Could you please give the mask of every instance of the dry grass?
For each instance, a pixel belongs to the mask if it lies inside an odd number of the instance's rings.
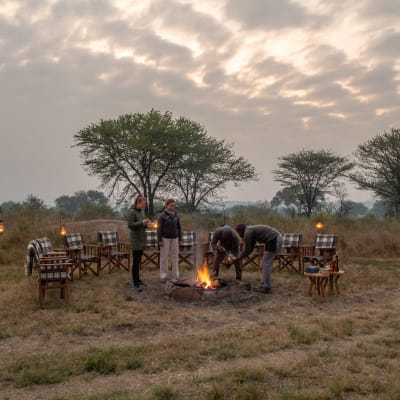
[[[254,294],[252,302],[240,303],[224,301],[219,304],[171,301],[166,298],[156,270],[143,270],[142,277],[147,283],[144,292],[132,295],[129,275],[125,272],[103,273],[100,277],[88,276],[71,284],[70,306],[64,306],[56,292],[48,292],[44,310],[39,309],[34,278],[24,278],[21,266],[1,266],[0,274],[0,399],[104,400],[185,399],[267,399],[276,400],[323,399],[392,399],[400,397],[400,319],[398,311],[400,304],[400,260],[349,259],[343,267],[347,272],[341,279],[342,295],[324,298],[308,298],[306,278],[285,272],[273,272],[273,295]],[[245,270],[243,278],[255,284],[260,278],[260,270]],[[234,271],[223,271],[229,277]]]

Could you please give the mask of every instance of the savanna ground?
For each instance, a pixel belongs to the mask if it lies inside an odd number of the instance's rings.
[[[400,399],[400,259],[376,259],[348,258],[340,261],[345,274],[340,280],[342,294],[323,298],[308,296],[308,280],[298,274],[286,272],[272,272],[273,291],[270,295],[251,292],[251,301],[222,301],[218,303],[173,301],[167,298],[156,269],[144,269],[141,276],[147,285],[142,293],[132,293],[129,273],[121,271],[86,276],[81,280],[74,280],[70,287],[70,303],[66,307],[60,299],[58,290],[47,292],[44,310],[39,307],[35,279],[24,277],[21,265],[0,265],[0,399],[104,400],[161,399],[274,399],[284,400],[319,399]],[[259,269],[245,269],[243,279],[256,285],[262,276]],[[231,268],[220,273],[225,277],[233,277]]]

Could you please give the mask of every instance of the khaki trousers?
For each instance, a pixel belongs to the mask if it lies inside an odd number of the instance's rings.
[[[172,275],[172,279],[179,279],[179,239],[177,238],[172,239],[166,238],[162,238],[162,246],[160,246],[160,280],[166,280],[168,276],[168,264],[169,258],[171,259]]]

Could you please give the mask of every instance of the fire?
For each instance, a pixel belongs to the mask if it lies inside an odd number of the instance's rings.
[[[214,289],[215,287],[215,283],[212,279],[210,275],[207,263],[204,263],[201,267],[197,269],[197,284],[202,286],[206,289]]]

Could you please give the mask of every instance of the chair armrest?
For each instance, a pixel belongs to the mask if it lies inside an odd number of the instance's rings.
[[[101,246],[100,246],[96,244],[84,244],[83,248],[83,252],[88,255],[93,256],[100,256],[101,254]]]

